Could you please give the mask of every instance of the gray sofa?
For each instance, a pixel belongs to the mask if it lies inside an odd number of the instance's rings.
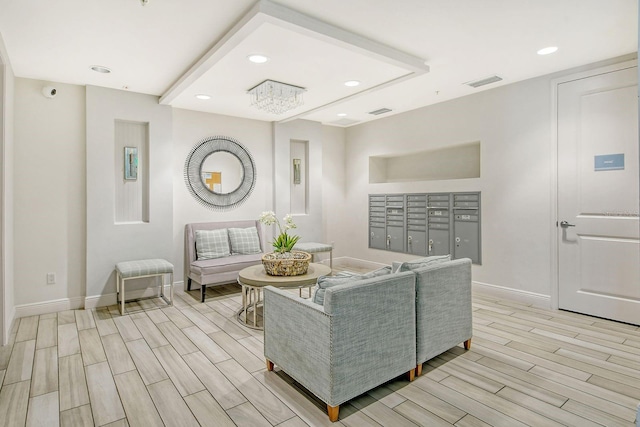
[[[339,405],[373,388],[405,373],[413,379],[416,364],[415,291],[415,275],[409,272],[373,278],[328,288],[324,297],[324,305],[317,304],[275,287],[265,287],[264,292],[264,352],[269,370],[273,370],[274,363],[320,399],[326,403],[330,420],[335,421],[338,417]]]
[[[417,370],[416,375],[421,375],[423,363],[463,342],[466,350],[470,348],[472,333],[471,267],[472,263],[470,259],[463,258],[415,269],[416,279],[416,304]]]
[[[205,300],[206,286],[224,284],[236,282],[239,271],[247,267],[261,263],[261,259],[265,247],[263,230],[260,222],[255,220],[246,220],[242,221],[232,221],[197,223],[186,224],[185,228],[184,267],[185,281],[187,290],[191,289],[192,280],[201,286],[201,303]],[[248,228],[256,226],[262,253],[246,255],[233,255],[221,258],[198,260],[196,248],[196,230],[212,230],[234,228]]]
[[[463,342],[469,348],[472,335],[471,280],[471,262],[468,258],[425,265],[417,264],[404,268],[409,270],[341,284],[326,288],[323,305],[316,304],[285,291],[267,286],[264,291],[264,351],[269,371],[275,364],[328,405],[329,419],[335,421],[338,417],[339,405],[365,392],[410,370],[420,374],[424,362]],[[413,380],[413,372],[408,375]]]

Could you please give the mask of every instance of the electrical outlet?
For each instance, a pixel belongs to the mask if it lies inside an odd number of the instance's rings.
[[[56,283],[56,274],[54,273],[47,273],[47,284],[51,285]]]

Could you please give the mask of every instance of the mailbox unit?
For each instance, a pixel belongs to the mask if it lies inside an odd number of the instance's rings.
[[[474,264],[481,264],[480,207],[480,192],[462,193],[396,194],[369,195],[369,248],[409,253],[422,256],[441,255],[451,254],[452,258],[470,258]]]

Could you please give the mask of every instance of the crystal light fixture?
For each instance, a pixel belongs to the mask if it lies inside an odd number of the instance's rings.
[[[271,80],[266,80],[247,91],[251,99],[251,105],[255,106],[260,109],[273,114],[282,114],[298,107],[304,104],[303,97],[303,93],[307,90],[304,88]]]

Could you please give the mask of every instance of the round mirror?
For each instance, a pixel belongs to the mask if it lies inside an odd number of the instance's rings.
[[[204,206],[217,210],[229,210],[243,203],[251,193],[255,185],[256,175],[256,169],[252,156],[242,144],[232,138],[220,136],[206,138],[201,141],[191,150],[185,162],[184,177],[188,189],[197,201]]]
[[[223,151],[218,151],[207,156],[202,163],[201,172],[201,178],[205,186],[211,191],[215,193],[226,194],[233,192],[241,185],[243,178],[243,169],[242,164],[238,158],[230,153]]]

